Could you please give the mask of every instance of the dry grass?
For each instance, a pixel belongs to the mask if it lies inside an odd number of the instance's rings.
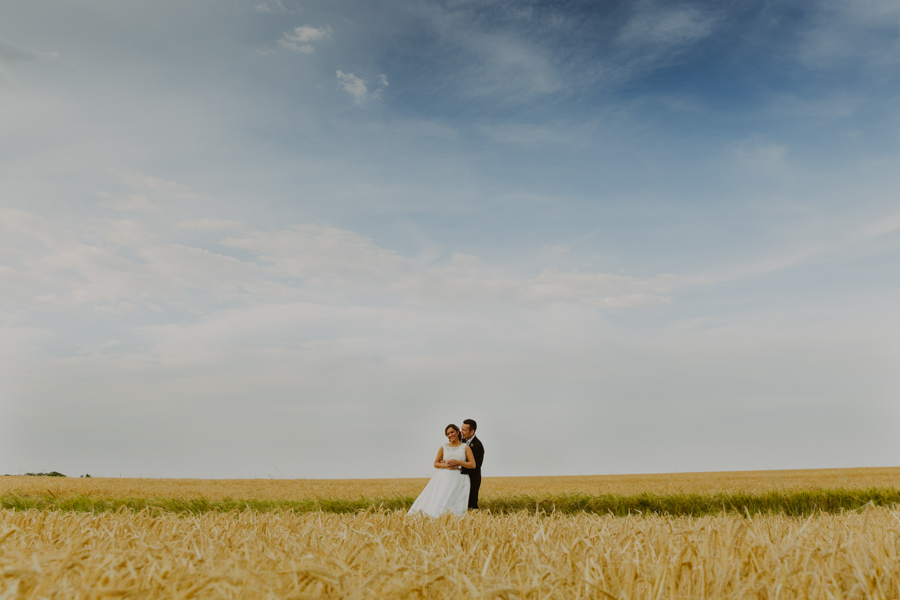
[[[900,467],[874,468],[695,473],[556,477],[485,477],[481,493],[485,499],[523,495],[537,496],[566,493],[632,495],[647,492],[657,494],[744,492],[757,494],[773,491],[885,488],[900,488]],[[148,479],[94,478],[0,477],[0,496],[17,495],[46,495],[48,491],[55,496],[82,496],[100,498],[205,498],[210,499],[299,500],[325,498],[382,498],[419,495],[428,479],[284,480],[262,479],[252,480]]]
[[[543,600],[579,598],[897,598],[900,593],[900,514],[885,508],[870,508],[860,514],[823,515],[805,520],[776,516],[692,518],[506,515],[473,514],[461,519],[408,518],[399,512],[347,515],[240,512],[183,518],[128,512],[97,514],[40,511],[0,512],[0,598],[226,598],[509,598]]]

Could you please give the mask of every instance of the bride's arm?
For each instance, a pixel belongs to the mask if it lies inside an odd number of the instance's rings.
[[[439,450],[436,458],[434,464],[435,468],[442,469],[447,468],[447,464],[443,460],[443,445]]]
[[[462,467],[472,469],[478,468],[477,467],[471,448],[467,445],[465,450],[466,454],[466,461],[461,461],[454,459],[450,459],[445,462],[455,468],[458,467]],[[442,447],[440,456],[442,456]]]

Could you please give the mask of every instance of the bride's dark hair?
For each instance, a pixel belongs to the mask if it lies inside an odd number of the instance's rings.
[[[460,428],[456,425],[454,424],[450,424],[445,427],[445,436],[447,430],[452,429],[456,431],[457,433],[458,438],[460,438],[461,434]]]

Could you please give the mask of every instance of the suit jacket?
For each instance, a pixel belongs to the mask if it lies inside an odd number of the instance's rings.
[[[476,465],[476,469],[471,469],[462,467],[459,471],[463,474],[467,474],[480,476],[484,453],[484,448],[477,436],[473,436],[472,440],[469,445],[472,451]]]

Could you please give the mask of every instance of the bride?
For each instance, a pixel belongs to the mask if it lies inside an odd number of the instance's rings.
[[[439,449],[434,465],[439,471],[430,481],[409,510],[409,514],[423,514],[433,517],[438,517],[449,512],[455,515],[466,514],[470,487],[470,479],[468,475],[460,473],[457,466],[450,465],[447,461],[456,459],[462,467],[475,468],[475,461],[471,449],[461,441],[459,428],[453,423],[444,428],[448,442]]]

